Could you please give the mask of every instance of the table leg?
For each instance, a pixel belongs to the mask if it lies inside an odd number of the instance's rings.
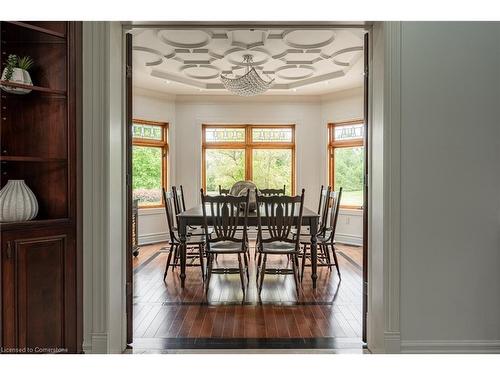
[[[181,283],[181,288],[185,288],[186,270],[186,254],[187,250],[186,245],[186,241],[187,225],[185,220],[181,219],[179,222],[179,233],[180,247],[179,245],[180,251],[180,265],[181,271],[180,275]]]
[[[310,223],[311,245],[311,262],[312,276],[311,274],[312,279],[313,289],[316,289],[317,273],[317,221],[315,220],[311,220]]]

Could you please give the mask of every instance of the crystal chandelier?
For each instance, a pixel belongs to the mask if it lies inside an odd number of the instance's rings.
[[[229,91],[240,96],[253,96],[261,94],[268,90],[274,81],[274,79],[268,82],[261,78],[255,69],[252,65],[253,60],[251,54],[245,54],[243,58],[246,65],[246,72],[243,76],[232,79],[222,75],[220,77],[225,88]]]

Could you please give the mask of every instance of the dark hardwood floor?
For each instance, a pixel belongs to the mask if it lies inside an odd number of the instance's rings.
[[[251,248],[250,278],[247,293],[243,296],[238,275],[212,275],[208,301],[205,297],[199,267],[189,267],[187,271],[186,288],[181,290],[178,269],[169,273],[165,284],[162,279],[167,255],[167,251],[161,248],[167,244],[155,244],[141,247],[139,256],[134,259],[134,343],[143,343],[149,339],[156,339],[159,346],[164,347],[166,341],[169,345],[195,339],[200,343],[207,339],[218,339],[220,343],[230,347],[239,340],[251,340],[259,348],[259,339],[275,340],[277,347],[282,347],[285,338],[291,346],[295,339],[295,348],[313,342],[328,346],[332,338],[360,343],[362,317],[362,247],[339,245],[338,253],[342,279],[340,283],[336,272],[320,267],[317,290],[313,291],[309,268],[307,268],[300,295],[296,297],[292,275],[266,275],[260,304],[258,298],[255,279],[255,265]],[[233,260],[218,257],[219,264],[235,264]]]

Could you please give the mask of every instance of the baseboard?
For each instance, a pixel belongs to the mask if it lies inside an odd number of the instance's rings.
[[[339,243],[350,245],[358,246],[362,246],[363,244],[363,240],[361,236],[352,235],[339,233],[335,233],[335,241]]]
[[[108,333],[92,333],[91,336],[90,343],[87,342],[83,344],[82,349],[85,354],[104,354],[108,352]]]
[[[139,246],[148,244],[152,244],[160,242],[164,242],[168,241],[168,234],[165,232],[160,232],[158,233],[150,233],[139,235],[138,240],[138,242]]]
[[[429,340],[431,341],[423,340],[403,340],[401,343],[401,353],[448,353],[465,354],[469,353],[473,354],[488,353],[500,353],[500,340]]]
[[[157,233],[150,233],[139,235],[138,240],[138,245],[144,245],[151,244],[168,241],[168,234],[165,232],[161,232]],[[353,235],[338,233],[335,237],[336,242],[349,245],[359,246],[363,246],[363,241],[362,237]],[[249,231],[249,239],[253,241],[256,237],[256,231]]]
[[[401,337],[400,332],[392,331],[388,331],[384,332],[384,339],[385,353],[391,354],[400,353],[401,351]]]

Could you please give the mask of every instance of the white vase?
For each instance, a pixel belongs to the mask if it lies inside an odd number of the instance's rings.
[[[27,221],[32,219],[38,214],[38,203],[34,194],[25,183],[24,180],[9,180],[5,186],[0,191],[0,222],[8,222]]]
[[[23,69],[17,68],[13,68],[12,77],[8,81],[9,82],[17,83],[32,86],[33,84],[29,72]],[[0,87],[5,91],[10,93],[19,94],[29,94],[32,90],[24,88],[10,87],[11,86],[1,85]],[[1,80],[7,81],[5,77],[8,70],[5,68],[2,74]]]

